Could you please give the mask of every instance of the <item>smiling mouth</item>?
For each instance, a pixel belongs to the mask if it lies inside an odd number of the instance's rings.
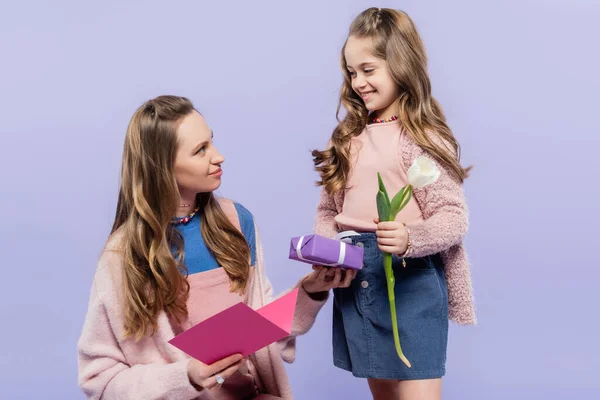
[[[219,168],[218,169],[208,175],[214,175],[221,172],[222,170],[223,169]]]
[[[374,89],[373,91],[363,92],[360,93],[360,96],[364,99],[368,98],[371,95],[376,92]]]

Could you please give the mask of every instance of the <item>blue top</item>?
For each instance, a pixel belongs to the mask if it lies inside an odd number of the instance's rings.
[[[187,224],[179,224],[174,227],[181,233],[183,237],[185,258],[184,263],[188,270],[189,275],[214,269],[220,267],[217,262],[214,256],[207,247],[202,236],[200,224],[200,215],[196,214]],[[244,207],[240,204],[234,203],[240,222],[242,232],[249,246],[251,255],[251,265],[255,265],[256,259],[256,243],[254,222],[252,214]]]

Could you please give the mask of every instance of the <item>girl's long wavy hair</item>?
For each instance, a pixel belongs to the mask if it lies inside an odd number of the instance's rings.
[[[357,16],[350,26],[348,37],[368,38],[373,40],[373,55],[386,61],[389,72],[398,86],[400,94],[398,99],[399,119],[403,127],[412,140],[450,170],[462,182],[468,175],[470,168],[463,168],[459,162],[460,152],[459,145],[447,123],[441,107],[432,96],[430,80],[427,71],[427,58],[423,43],[413,22],[407,14],[401,11],[387,8],[369,8]],[[332,134],[330,147],[322,151],[316,150],[312,152],[315,169],[319,172],[321,179],[317,184],[324,187],[330,195],[345,188],[350,172],[350,143],[352,138],[360,134],[366,126],[369,114],[361,97],[354,92],[344,56],[345,44],[341,53],[341,65],[344,76],[336,116],[339,123]],[[347,112],[342,121],[339,116],[342,105]]]
[[[182,119],[196,110],[188,98],[172,96],[160,96],[145,103],[135,112],[128,126],[124,146],[121,175],[121,182],[115,218],[111,233],[122,232],[121,248],[123,255],[125,337],[134,337],[136,341],[157,330],[157,315],[163,310],[179,324],[188,316],[186,304],[189,294],[189,285],[186,278],[187,269],[183,263],[183,238],[171,223],[179,203],[179,193],[174,172],[174,163],[178,147],[177,130]],[[250,250],[244,236],[234,227],[221,208],[211,192],[197,194],[196,201],[200,209],[202,234],[208,248],[214,255],[218,263],[229,274],[231,291],[244,293],[249,275]]]

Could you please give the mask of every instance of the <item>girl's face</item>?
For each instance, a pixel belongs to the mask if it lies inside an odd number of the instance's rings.
[[[174,171],[180,194],[182,199],[193,199],[197,193],[212,192],[220,186],[222,173],[221,166],[225,158],[219,153],[213,143],[213,133],[206,121],[198,112],[194,111],[182,120],[177,131],[178,148],[175,161]]]
[[[344,55],[348,71],[350,75],[353,89],[362,99],[367,109],[372,112],[376,112],[378,118],[388,118],[397,114],[397,102],[399,95],[398,85],[394,81],[388,70],[386,61],[372,56],[372,39],[350,36],[347,41],[344,51]]]

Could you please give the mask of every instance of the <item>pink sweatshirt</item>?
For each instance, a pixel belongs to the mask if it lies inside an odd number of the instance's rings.
[[[399,150],[402,146],[399,125],[397,121],[389,123],[379,123],[367,125],[363,132],[358,136],[353,138],[351,144],[351,174],[349,178],[341,211],[335,218],[340,230],[376,231],[376,226],[372,219],[378,215],[375,196],[378,191],[377,172],[381,175],[390,199],[408,182],[406,172],[400,159],[401,155]],[[416,223],[423,220],[422,214],[418,204],[413,196],[410,201],[397,216],[396,220],[405,223]]]
[[[175,336],[175,332],[165,312],[161,312],[158,317],[158,331],[136,343],[130,339],[124,340],[123,285],[121,270],[122,260],[119,250],[120,236],[118,232],[109,239],[100,258],[92,286],[88,310],[78,346],[79,385],[89,399],[113,399],[132,400],[171,399],[186,400],[195,399],[208,400],[216,398],[209,390],[198,391],[190,384],[187,374],[188,355],[167,342]],[[295,337],[305,333],[311,328],[319,311],[326,301],[314,301],[301,287],[299,281],[296,287],[300,286],[291,336],[262,349],[249,357],[251,366],[256,367],[256,373],[260,378],[257,383],[262,393],[289,399],[293,397],[283,362],[293,362],[295,357]],[[262,247],[258,231],[255,226],[257,255],[252,278],[249,282],[246,304],[255,310],[273,300],[272,287],[266,275]],[[228,200],[220,200],[221,206],[239,229],[239,222],[233,203]]]
[[[401,124],[396,121],[366,128],[361,134],[359,141],[368,143],[369,139],[380,133],[388,136],[389,149],[382,151],[395,150],[387,155],[393,160],[397,160],[400,164],[397,172],[401,174],[408,170],[413,161],[420,156],[426,156],[434,161],[441,172],[440,178],[433,184],[421,189],[414,189],[413,194],[423,219],[413,218],[417,212],[405,221],[410,230],[412,246],[410,256],[414,258],[440,253],[443,260],[448,289],[450,319],[460,324],[476,324],[476,319],[469,261],[463,243],[468,227],[468,211],[465,201],[462,185],[449,171],[430,156],[406,134],[401,132]],[[371,210],[364,213],[344,211],[357,209],[356,203],[369,202],[368,193],[357,193],[352,195],[351,204],[345,205],[345,196],[354,189],[343,190],[331,195],[322,188],[316,215],[314,229],[316,234],[332,238],[341,230],[345,230],[348,225],[361,227],[367,230],[374,230],[374,225],[369,226],[368,218],[377,216],[375,202],[376,190],[371,194],[373,206],[368,206]],[[377,184],[377,176],[373,171],[381,165],[387,165],[387,160],[373,165],[367,175],[360,178],[370,181],[364,185],[372,185],[371,181]],[[354,151],[351,165],[356,165],[358,153]],[[368,155],[373,163],[378,159]],[[356,182],[351,175],[349,182]],[[351,171],[352,175],[363,172]],[[381,141],[376,144],[381,149]],[[368,162],[359,158],[358,162]],[[390,174],[388,180],[393,181]]]

